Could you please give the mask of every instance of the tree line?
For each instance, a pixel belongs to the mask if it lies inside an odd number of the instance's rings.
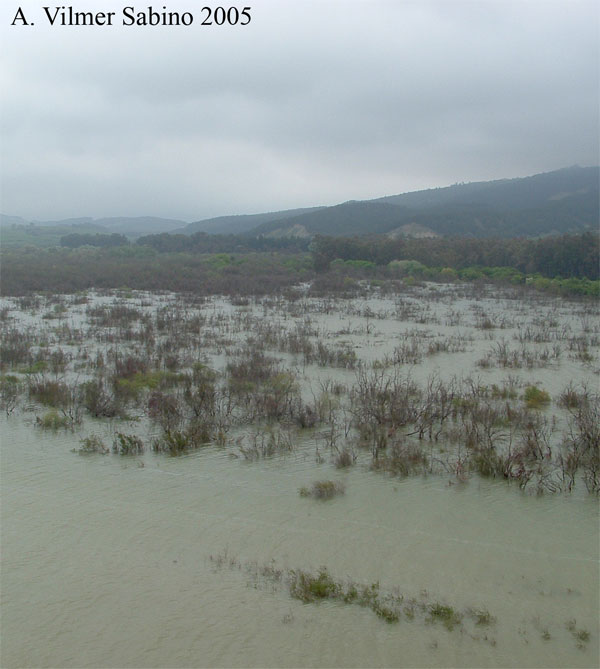
[[[599,235],[590,233],[533,239],[409,239],[316,237],[312,241],[254,238],[232,235],[215,236],[199,233],[190,237],[179,235],[154,235],[118,246],[94,247],[88,244],[80,247],[3,249],[0,270],[2,295],[20,295],[42,291],[71,292],[93,288],[112,288],[125,287],[152,290],[192,291],[201,294],[260,294],[276,292],[300,282],[315,281],[315,286],[325,285],[332,290],[345,290],[351,284],[346,279],[366,278],[392,281],[408,277],[418,280],[487,280],[512,283],[530,283],[537,288],[565,294],[597,295],[599,288]],[[261,250],[250,250],[254,244]]]
[[[161,253],[166,252],[176,253],[183,252],[199,254],[226,253],[275,252],[298,253],[307,251],[310,240],[306,238],[291,237],[287,238],[273,238],[262,236],[255,237],[246,235],[228,234],[211,234],[202,231],[189,235],[164,233],[144,236],[137,239],[136,244],[140,246],[148,246]]]
[[[426,266],[459,270],[469,267],[510,267],[524,274],[539,274],[545,277],[570,277],[597,280],[600,276],[599,235],[591,232],[581,234],[555,236],[536,239],[518,238],[506,239],[441,238],[433,239],[399,239],[354,237],[350,238],[316,236],[310,246],[317,272],[327,271],[334,260],[353,261],[367,261],[377,266],[388,265],[391,261],[404,260],[415,260]]]

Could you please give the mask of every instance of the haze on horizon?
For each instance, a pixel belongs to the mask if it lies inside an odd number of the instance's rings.
[[[432,0],[427,2],[304,0],[293,3],[259,0],[252,2],[252,23],[246,27],[200,27],[199,3],[187,0],[157,3],[171,11],[192,11],[197,19],[191,27],[51,27],[42,20],[42,2],[25,0],[19,4],[38,21],[31,27],[10,27],[18,4],[2,3],[0,73],[3,95],[2,115],[1,212],[29,219],[48,220],[73,217],[156,216],[192,221],[214,216],[333,204],[464,182],[525,176],[574,164],[595,165],[599,163],[599,11],[596,2],[559,0],[545,2]],[[76,8],[118,12],[129,3],[97,0]]]

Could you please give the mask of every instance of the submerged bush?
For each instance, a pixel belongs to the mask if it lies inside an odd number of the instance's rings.
[[[26,363],[31,360],[31,347],[33,343],[33,339],[29,332],[24,332],[15,328],[2,331],[2,340],[0,343],[0,368],[3,369],[8,366],[14,366]]]
[[[213,426],[209,423],[198,420],[192,422],[184,429],[165,430],[162,435],[153,442],[153,449],[155,452],[166,453],[173,456],[180,455],[187,452],[209,444],[213,438]]]
[[[470,619],[476,627],[494,625],[497,619],[486,610],[470,607],[461,612],[448,605],[437,602],[428,602],[428,594],[426,590],[422,591],[419,599],[407,598],[396,588],[382,590],[379,581],[368,584],[362,584],[349,580],[337,580],[324,565],[315,573],[300,569],[282,569],[277,567],[274,560],[266,564],[260,565],[256,562],[249,562],[244,565],[226,550],[222,553],[209,558],[217,568],[226,568],[236,570],[244,568],[253,578],[255,586],[268,581],[270,586],[280,584],[286,586],[291,597],[307,604],[329,600],[340,604],[355,605],[370,609],[380,618],[389,623],[397,623],[403,613],[407,620],[414,620],[418,618],[427,623],[441,623],[450,631],[457,627],[464,632],[463,620]],[[474,640],[481,637],[471,636]]]
[[[450,606],[438,603],[430,604],[427,608],[429,616],[428,620],[431,622],[438,621],[442,622],[447,629],[452,630],[456,626],[461,624],[462,618],[462,614],[456,611]]]
[[[578,648],[583,649],[585,645],[591,638],[590,632],[584,629],[578,629],[576,625],[577,625],[577,621],[574,619],[570,619],[566,624],[566,629],[571,633],[577,644]]]
[[[109,449],[97,435],[93,435],[81,439],[80,443],[81,445],[77,452],[80,454],[92,454],[96,453],[104,455],[110,453]]]
[[[95,417],[114,417],[117,413],[117,408],[111,396],[105,392],[103,384],[101,380],[94,380],[83,383],[80,387],[80,391],[83,405],[89,413]]]
[[[244,445],[240,442],[239,448],[241,453],[246,460],[256,460],[271,457],[275,455],[282,455],[290,453],[294,451],[294,446],[292,433],[287,430],[279,429],[275,430],[270,426],[266,431],[260,430],[255,430],[249,437],[250,444]]]
[[[540,389],[535,386],[528,386],[524,392],[523,398],[528,408],[538,409],[550,403],[551,399],[549,394],[547,392]]]
[[[20,392],[20,386],[19,379],[13,375],[4,375],[0,377],[0,407],[5,411],[7,416],[11,414],[16,407]]]
[[[29,396],[42,404],[54,407],[62,407],[68,405],[71,399],[71,395],[70,388],[64,382],[45,380],[45,379],[30,384],[29,391]]]
[[[491,615],[487,609],[468,609],[467,612],[470,617],[474,620],[477,626],[489,626],[495,623],[496,621],[495,617]]]
[[[289,587],[291,596],[300,600],[306,603],[328,598],[334,598],[340,593],[341,589],[331,576],[326,568],[322,567],[316,576],[301,570],[291,571],[289,577]]]
[[[38,417],[36,419],[36,424],[43,429],[53,429],[51,430],[66,429],[72,427],[72,422],[69,417],[63,414],[59,414],[57,410],[51,410],[44,414],[42,418]]]
[[[304,497],[312,497],[316,499],[321,499],[326,500],[345,493],[345,484],[342,482],[337,482],[329,480],[315,481],[310,487],[303,487],[299,489],[299,494]]]
[[[354,465],[356,461],[356,454],[347,448],[343,448],[342,450],[338,452],[334,459],[334,463],[336,468],[340,469],[349,467]]]
[[[115,435],[113,442],[113,452],[117,454],[124,455],[139,454],[144,452],[145,448],[142,439],[132,434],[125,434],[118,431]]]
[[[423,451],[421,445],[416,443],[397,443],[393,444],[385,455],[378,454],[378,457],[373,459],[371,466],[372,470],[384,471],[399,476],[406,476],[417,473],[423,473],[427,470],[428,462],[427,456]]]

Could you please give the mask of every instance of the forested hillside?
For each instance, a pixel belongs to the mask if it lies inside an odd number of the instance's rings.
[[[290,235],[313,236],[318,234],[338,236],[352,236],[368,234],[385,234],[391,237],[404,236],[483,237],[533,237],[551,234],[574,233],[597,229],[599,212],[598,168],[577,168],[576,167],[526,178],[459,185],[360,202],[351,202],[294,217],[265,223],[250,232],[255,235],[282,236]]]
[[[181,229],[173,232],[188,234],[193,234],[197,232],[205,232],[211,234],[237,234],[247,232],[265,223],[269,223],[278,220],[287,220],[295,217],[314,212],[323,207],[311,207],[305,208],[256,214],[223,216],[197,221],[189,224]]]
[[[430,189],[385,197],[375,200],[417,209],[427,209],[444,205],[457,205],[472,204],[483,205],[500,210],[531,209],[572,196],[581,195],[587,192],[598,192],[599,168],[574,166],[528,177],[459,184],[443,188]]]
[[[577,233],[598,229],[599,211],[599,167],[571,167],[528,177],[462,184],[359,201],[354,200],[332,206],[318,206],[246,215],[224,216],[202,220],[187,224],[180,220],[151,217],[80,218],[57,221],[29,222],[17,216],[0,215],[3,245],[17,245],[53,246],[67,233],[83,233],[121,234],[133,239],[143,236],[167,233],[188,235],[203,232],[213,235],[233,235],[310,238],[316,235],[353,236],[379,234],[391,237],[534,237],[552,234]]]

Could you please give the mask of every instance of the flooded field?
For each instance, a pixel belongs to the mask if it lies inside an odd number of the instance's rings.
[[[248,300],[199,299],[175,294],[115,293],[1,300],[3,366],[1,434],[2,667],[596,667],[599,660],[599,411],[600,325],[595,305],[506,289],[425,284],[387,295],[373,288],[347,298],[315,296],[305,286],[283,298]]]

